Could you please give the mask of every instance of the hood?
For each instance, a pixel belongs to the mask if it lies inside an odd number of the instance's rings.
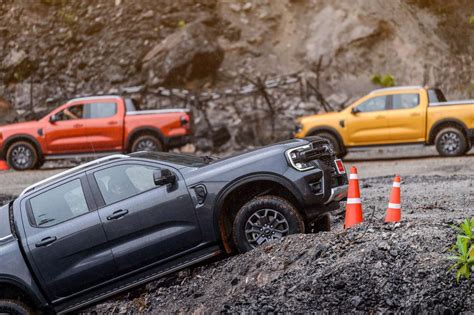
[[[323,121],[326,120],[335,119],[338,117],[340,117],[340,113],[338,112],[329,112],[331,113],[314,114],[316,115],[306,116],[302,117],[298,119],[298,121],[304,124],[306,120],[307,121],[312,121],[319,120]]]
[[[4,131],[3,132],[7,131],[22,130],[32,128],[37,128],[38,124],[38,122],[36,121],[27,121],[29,122],[24,122],[11,124],[2,126],[0,126],[0,131]]]

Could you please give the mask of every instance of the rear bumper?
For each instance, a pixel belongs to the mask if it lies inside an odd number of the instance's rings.
[[[177,136],[169,137],[164,139],[165,145],[168,149],[177,148],[181,147],[191,142],[192,142],[192,136],[190,135],[185,135],[181,136]]]

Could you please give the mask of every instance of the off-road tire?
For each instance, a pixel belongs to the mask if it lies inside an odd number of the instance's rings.
[[[462,131],[454,127],[446,127],[439,131],[436,136],[435,141],[436,148],[439,154],[446,157],[453,156],[460,156],[466,154],[469,148],[466,136],[464,135]]]
[[[22,303],[18,301],[12,300],[0,300],[0,314],[22,315],[28,315],[33,314],[32,310],[29,307]]]
[[[333,148],[335,155],[339,158],[343,158],[347,153],[346,149],[343,146],[339,141],[336,136],[328,132],[317,132],[313,134],[310,135],[313,136],[318,136],[327,140],[330,142]]]
[[[13,170],[22,171],[29,170],[37,168],[40,160],[39,154],[37,150],[34,145],[29,142],[25,141],[19,141],[9,145],[6,156],[9,167],[15,169]],[[20,151],[24,154],[28,154],[25,152],[29,152],[27,157],[23,158],[27,160],[15,158],[15,157]],[[25,161],[24,164],[20,162]]]
[[[309,223],[306,229],[309,232],[314,233],[323,232],[327,232],[331,231],[331,216],[329,213],[321,216],[317,219]]]
[[[156,136],[148,134],[143,135],[139,136],[133,141],[130,152],[147,151],[163,151],[163,146],[161,142]],[[153,147],[148,146],[151,144]],[[146,149],[147,145],[149,149]]]
[[[248,239],[245,232],[247,221],[256,213],[260,210],[266,209],[277,212],[283,216],[288,225],[288,233],[284,235],[300,233],[305,233],[305,224],[303,219],[294,206],[286,200],[280,197],[269,195],[254,198],[248,202],[238,211],[233,224],[233,241],[235,246],[240,253],[246,252],[254,248]]]

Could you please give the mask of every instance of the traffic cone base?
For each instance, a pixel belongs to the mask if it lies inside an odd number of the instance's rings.
[[[350,170],[348,196],[346,206],[346,211],[344,228],[347,229],[362,222],[363,222],[363,214],[361,201],[360,197],[359,180],[358,182],[357,168],[353,166]]]
[[[6,161],[2,160],[0,160],[0,171],[1,171],[9,170],[8,163],[7,165]]]
[[[385,221],[386,222],[400,222],[401,218],[401,214],[400,191],[400,176],[396,175],[394,179],[391,193],[386,214]]]

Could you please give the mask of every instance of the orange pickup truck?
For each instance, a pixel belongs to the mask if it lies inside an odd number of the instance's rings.
[[[474,138],[474,100],[466,101],[447,101],[440,89],[429,89],[419,86],[406,86],[392,88],[378,89],[361,98],[339,112],[308,116],[299,118],[296,125],[294,137],[299,138],[310,136],[320,136],[330,141],[339,157],[344,156],[349,149],[356,147],[418,143],[435,146],[441,156],[457,156],[465,154],[471,149]]]
[[[0,159],[7,160],[10,167],[16,170],[25,170],[39,168],[46,159],[62,159],[70,157],[83,157],[103,155],[117,152],[154,151],[161,151],[184,145],[191,140],[192,130],[192,116],[190,111],[185,109],[138,110],[132,100],[119,96],[112,95],[86,97],[73,99],[62,105],[38,121],[34,121],[7,125],[0,127]]]

